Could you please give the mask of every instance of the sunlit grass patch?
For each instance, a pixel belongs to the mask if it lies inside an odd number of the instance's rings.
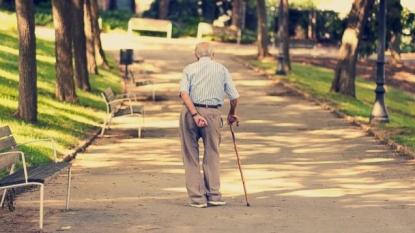
[[[18,108],[19,83],[18,56],[18,42],[16,34],[13,32],[0,31],[0,41],[2,42],[0,46],[0,84],[1,88],[0,97],[0,126],[8,125],[11,129],[18,143],[45,138],[52,138],[56,140],[58,150],[60,155],[76,146],[80,142],[91,136],[100,125],[104,116],[105,106],[100,93],[108,87],[111,87],[119,92],[121,91],[121,83],[117,68],[110,71],[99,69],[100,75],[89,75],[92,92],[75,89],[80,103],[70,103],[59,101],[55,98],[56,81],[55,72],[55,46],[53,41],[48,41],[40,39],[36,40],[38,107],[38,121],[34,123],[26,122],[13,116]],[[40,142],[35,145],[23,147],[23,150],[28,153],[30,164],[41,164],[52,159],[47,143]],[[117,67],[114,60],[109,56],[107,59],[113,67]]]
[[[355,82],[356,90],[356,98],[354,98],[330,92],[331,83],[334,77],[334,71],[329,69],[304,64],[292,63],[293,70],[285,76],[273,76],[290,83],[300,90],[307,92],[317,99],[325,102],[335,107],[346,114],[354,117],[361,122],[368,123],[372,110],[375,97],[375,93],[376,83],[363,79],[357,77]],[[388,131],[391,135],[391,138],[408,147],[415,148],[415,110],[414,106],[415,100],[415,95],[386,85],[386,90],[385,99],[389,114],[390,123],[378,126]],[[253,58],[243,57],[253,66],[262,69],[268,74],[274,74],[277,67],[276,62],[259,61]]]

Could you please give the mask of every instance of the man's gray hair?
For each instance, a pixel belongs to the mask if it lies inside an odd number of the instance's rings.
[[[204,42],[202,42],[197,44],[195,49],[195,53],[199,58],[202,57],[210,57],[214,54],[213,47],[210,43]]]

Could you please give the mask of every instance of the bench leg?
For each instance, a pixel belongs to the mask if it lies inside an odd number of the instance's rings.
[[[43,210],[44,194],[44,185],[42,184],[40,184],[40,208],[39,212],[40,210],[39,216],[40,214],[39,219],[40,217],[39,222],[39,226],[41,233],[43,230]]]
[[[5,199],[6,194],[8,189],[4,189],[2,197],[0,203],[0,207],[2,207]],[[15,169],[15,164],[12,164],[11,168],[10,169],[9,175],[13,174]]]
[[[105,131],[107,122],[106,121],[108,120],[104,119],[104,122],[102,126],[100,137],[102,137]]]
[[[111,122],[112,117],[108,119],[107,116],[104,120],[104,122],[102,126],[100,137],[103,137],[105,131],[108,126],[108,129]]]
[[[68,175],[67,190],[66,208],[66,211],[70,210],[69,209],[69,201],[70,195],[71,179],[71,167],[69,167],[68,170]]]
[[[3,201],[4,202],[7,191],[7,189],[4,189],[2,197],[0,203],[0,207],[4,206],[3,205]]]

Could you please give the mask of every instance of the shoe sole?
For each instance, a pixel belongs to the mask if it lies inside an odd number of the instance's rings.
[[[226,205],[226,202],[221,202],[209,201],[208,204],[214,206],[221,206]]]
[[[201,208],[206,208],[207,206],[207,204],[194,204],[190,203],[188,204],[192,207]]]

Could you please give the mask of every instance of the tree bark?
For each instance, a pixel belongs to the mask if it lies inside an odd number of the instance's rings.
[[[391,34],[390,38],[389,49],[391,53],[391,56],[390,63],[396,65],[400,63],[401,63],[401,52],[400,47],[401,43],[402,29],[403,28],[401,18],[402,18],[402,14],[403,8],[400,2],[400,0],[391,0],[386,2],[387,11],[386,14],[387,19],[387,24],[392,25],[392,29],[390,33]]]
[[[55,33],[55,50],[56,62],[55,66],[56,70],[56,98],[63,101],[74,102],[72,103],[78,102],[78,100],[75,89],[75,84],[74,79],[72,59],[73,59],[72,52],[71,14],[72,10],[72,1],[52,0],[53,17],[54,21]]]
[[[36,45],[35,29],[34,6],[33,1],[21,0],[15,0],[16,9],[17,23],[19,39],[19,85],[18,108],[15,115],[20,118],[32,122],[37,122],[37,80]]]
[[[99,25],[99,13],[98,4],[97,0],[90,0],[91,14],[90,13],[91,18],[92,34],[94,42],[95,53],[95,57],[97,66],[101,66],[105,69],[109,70],[111,68],[110,67],[106,59],[104,49],[103,51],[101,40],[101,29]]]
[[[290,46],[289,27],[289,5],[288,0],[283,0],[282,3],[283,11],[282,20],[283,18],[283,23],[282,25],[284,29],[283,30],[283,45],[284,61],[285,69],[291,71],[292,69],[290,59]]]
[[[167,19],[169,11],[169,0],[159,0],[159,19]]]
[[[401,52],[400,48],[401,42],[401,34],[392,32],[392,35],[390,43],[391,61],[390,59],[391,64],[397,65],[397,64],[401,63]]]
[[[309,16],[308,33],[308,39],[315,40],[316,38],[315,32],[316,22],[316,8],[315,10],[314,8],[309,10]]]
[[[239,29],[240,25],[240,13],[241,9],[240,9],[242,4],[241,3],[242,0],[232,0],[232,5],[231,26],[232,28]]]
[[[257,34],[258,52],[258,59],[262,59],[266,57],[270,56],[270,54],[268,48],[269,39],[268,37],[267,16],[266,9],[265,0],[257,0],[257,4],[258,30]]]
[[[75,76],[76,84],[79,89],[87,91],[91,91],[91,86],[90,86],[88,70],[87,66],[86,45],[86,38],[84,28],[84,0],[72,0],[74,8],[73,9],[73,23],[72,27],[73,37],[73,44],[75,67]]]
[[[98,75],[98,67],[95,54],[96,53],[95,48],[94,36],[92,35],[94,34],[91,19],[91,0],[85,0],[84,9],[84,18],[85,28],[86,42],[88,70],[89,73]]]
[[[330,91],[353,97],[356,98],[355,87],[356,65],[358,57],[358,49],[362,32],[363,29],[367,21],[369,10],[373,5],[375,0],[354,0],[351,10],[349,14],[346,28],[343,34],[341,47],[340,47],[338,60],[335,71],[335,74]]]

